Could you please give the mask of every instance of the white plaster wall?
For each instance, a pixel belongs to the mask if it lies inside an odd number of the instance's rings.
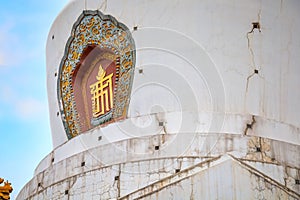
[[[273,180],[275,196],[268,190],[260,190],[271,187],[244,169],[239,168],[236,162],[229,161],[187,178],[154,195],[164,198],[170,198],[170,191],[177,195],[192,194],[203,198],[207,195],[221,195],[225,197],[247,197],[251,198],[270,197],[294,198],[284,190],[287,188],[299,194],[300,188],[294,181],[300,179],[298,170],[300,165],[299,149],[300,141],[300,105],[299,76],[300,27],[298,22],[300,3],[296,1],[235,1],[157,0],[122,1],[114,0],[74,0],[62,11],[53,24],[47,42],[47,74],[50,117],[54,150],[37,167],[34,177],[21,191],[17,199],[65,199],[114,198],[126,194],[171,174],[179,165],[178,158],[189,159],[182,162],[182,169],[188,168],[208,156],[219,156],[229,153],[240,159],[249,161],[248,165],[258,169]],[[96,128],[68,141],[60,117],[56,115],[59,110],[57,98],[57,73],[72,26],[84,9],[99,10],[105,14],[110,14],[123,23],[131,30],[137,49],[137,62],[128,116],[126,120],[112,124],[102,128]],[[199,192],[203,184],[212,185],[217,184],[216,188],[206,193]],[[252,22],[260,22],[261,32],[255,30],[251,34]],[[169,162],[173,159],[167,171],[154,171]],[[121,171],[123,175],[118,186],[114,178]],[[225,181],[213,174],[223,174],[230,171]],[[153,172],[150,179],[139,174],[146,171]],[[272,139],[261,144],[261,139],[254,136]],[[249,187],[245,191],[242,183],[247,183]],[[65,195],[65,189],[70,189],[70,195]],[[125,171],[137,172],[136,179],[134,175]],[[234,192],[227,192],[230,187],[235,188]],[[154,146],[160,146],[160,151],[155,151]],[[80,166],[84,160],[87,166]],[[254,74],[254,69],[258,69],[258,74]],[[256,147],[261,148],[261,152],[257,152]],[[134,26],[138,27],[137,31],[133,31]],[[143,69],[143,73],[139,73],[139,69]],[[163,122],[163,126],[159,126],[159,122]]]
[[[246,195],[249,191],[250,186],[243,189],[238,188],[239,182],[245,181],[245,184],[250,184],[250,179],[238,176],[240,173],[230,174],[228,170],[222,169],[223,176],[218,180],[207,177],[215,173],[213,164],[198,164],[207,162],[212,159],[220,164],[227,160],[229,155],[242,165],[253,173],[271,181],[274,187],[295,193],[300,193],[300,187],[295,181],[300,179],[298,166],[300,165],[299,145],[294,145],[287,143],[256,137],[244,137],[240,135],[224,134],[215,134],[205,135],[188,133],[177,135],[164,134],[157,136],[151,136],[134,138],[95,147],[59,161],[55,160],[47,166],[42,165],[38,167],[32,180],[20,192],[17,199],[35,198],[40,199],[59,199],[67,196],[71,199],[87,199],[99,196],[104,199],[119,197],[134,193],[132,197],[147,192],[151,188],[163,187],[187,179],[190,185],[194,182],[187,177],[193,176],[201,171],[203,180],[193,179],[206,185],[202,187],[211,187],[222,182],[233,188],[227,195],[233,195],[239,192]],[[161,182],[163,185],[150,186],[156,182]],[[184,191],[188,194],[192,187],[187,187]],[[252,185],[260,185],[259,181],[254,181]],[[64,194],[65,189],[70,191],[69,195]],[[175,170],[177,169],[181,170],[178,176]],[[228,192],[227,189],[221,189],[221,192]],[[120,176],[119,180],[115,180],[115,176]],[[194,195],[199,195],[196,189]],[[158,144],[159,150],[154,149]],[[232,185],[233,178],[236,185]],[[89,198],[82,198],[87,194]],[[256,151],[258,146],[261,151]],[[57,192],[52,194],[53,189]]]
[[[37,173],[31,181],[20,192],[17,199],[113,199],[118,197],[122,199],[131,199],[145,195],[144,199],[153,199],[153,195],[160,199],[190,199],[191,195],[195,198],[212,199],[242,199],[255,199],[259,198],[276,199],[296,199],[300,191],[300,186],[294,182],[300,178],[298,173],[299,159],[299,146],[265,139],[262,142],[260,138],[235,136],[228,134],[222,136],[215,134],[208,137],[197,135],[191,145],[187,135],[180,137],[180,143],[162,144],[160,150],[152,150],[157,137],[139,138],[126,140],[112,144],[104,145],[77,154],[71,157],[52,164],[45,169]],[[261,141],[261,151],[253,150],[251,145],[256,141]],[[275,159],[284,157],[286,153],[290,154],[287,160],[281,161]],[[165,135],[166,141],[170,141],[170,135]],[[279,151],[283,148],[287,148],[285,152]]]
[[[179,130],[184,120],[194,122],[194,127],[208,127],[203,131],[224,132],[223,122],[230,116],[238,120],[230,123],[230,132],[242,134],[247,122],[251,123],[251,115],[257,116],[261,123],[248,134],[259,135],[264,131],[265,137],[300,144],[299,128],[300,94],[296,87],[300,85],[300,80],[296,77],[300,73],[299,62],[300,43],[298,37],[300,33],[300,27],[296,21],[299,17],[298,9],[300,6],[298,1],[257,1],[245,2],[229,0],[225,2],[219,1],[146,1],[118,1],[76,0],[70,2],[68,6],[62,11],[55,21],[49,33],[47,44],[47,75],[51,126],[53,138],[54,149],[67,141],[60,116],[57,116],[58,109],[57,94],[57,76],[55,76],[64,53],[64,49],[73,24],[84,9],[99,10],[105,14],[110,14],[123,23],[131,30],[137,49],[137,56],[136,69],[143,69],[142,75],[136,70],[128,116],[132,123],[131,127],[126,125],[126,132],[135,132],[138,128],[142,134],[145,129],[153,134],[157,132],[156,122],[152,117],[159,118],[166,121],[165,116],[177,111],[177,117],[173,114],[173,118],[177,123],[167,122],[169,130]],[[252,22],[259,22],[261,26],[261,33],[256,28],[251,34]],[[115,125],[111,125],[101,131],[106,134]],[[185,112],[196,112],[191,116],[186,117]],[[240,121],[238,116],[244,116],[248,121]],[[277,132],[274,128],[279,126],[281,130]],[[133,31],[134,26],[138,27],[138,31]],[[254,69],[258,69],[258,74],[254,74]],[[241,124],[233,128],[233,124]],[[202,113],[201,117],[196,113]]]
[[[227,160],[220,164],[213,166],[208,170],[203,171],[195,175],[182,180],[179,182],[172,184],[165,188],[142,198],[146,200],[157,199],[208,199],[206,200],[215,199],[243,199],[247,200],[258,199],[283,199],[296,200],[297,196],[290,195],[287,192],[267,181],[262,177],[257,176],[250,171],[244,169],[237,163]]]

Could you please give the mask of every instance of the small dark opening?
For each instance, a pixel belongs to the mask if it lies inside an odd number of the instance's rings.
[[[57,112],[57,116],[59,116],[59,112]]]
[[[276,159],[275,158],[271,158],[272,161],[274,162]]]
[[[138,29],[137,25],[136,27],[135,25],[133,28],[134,31],[137,31]]]
[[[55,72],[54,76],[55,74],[55,78],[57,76],[57,72]]]
[[[251,124],[247,124],[247,128],[250,129],[252,129],[252,125]]]
[[[115,176],[114,180],[117,181],[119,180],[119,176]]]
[[[300,185],[300,180],[298,179],[296,179],[295,182],[296,185]]]
[[[180,169],[175,169],[175,173],[176,173],[180,172]]]
[[[54,35],[52,35],[52,41],[54,39]]]
[[[38,183],[38,187],[42,186],[41,185],[41,183]]]
[[[253,25],[253,29],[260,29],[260,25],[259,22],[253,22],[252,25]]]
[[[259,152],[261,152],[261,148],[260,147],[256,147],[256,151]]]
[[[51,160],[52,164],[54,162],[54,158],[52,158]]]
[[[155,146],[155,150],[159,150],[159,146]]]
[[[159,122],[159,126],[164,126],[164,122]]]
[[[255,74],[258,74],[258,70],[256,68],[254,71]]]
[[[65,190],[65,195],[68,195],[68,190]]]
[[[85,162],[84,161],[81,163],[81,167],[85,166]]]
[[[98,139],[98,141],[102,140],[102,136],[99,136]]]
[[[143,69],[139,69],[139,73],[142,74],[143,73]]]

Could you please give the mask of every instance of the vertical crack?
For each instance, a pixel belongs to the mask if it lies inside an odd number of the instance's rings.
[[[265,157],[263,153],[262,144],[262,139],[263,138],[259,137],[259,147],[256,147],[258,149],[259,148],[260,151],[259,151],[261,155],[261,160],[264,161],[264,157]]]
[[[161,118],[163,117],[159,117],[159,113],[156,113],[155,117],[159,125],[160,126],[162,127],[161,130],[162,131],[164,132],[162,134],[160,138],[159,136],[159,145],[164,144],[165,142],[165,135],[167,134],[166,125],[166,121],[162,119],[165,117]]]
[[[117,193],[118,196],[117,197],[119,198],[121,193],[120,188],[120,183],[121,169],[121,164],[119,164],[118,178],[117,182],[117,186],[118,194]]]
[[[261,33],[261,26],[260,22],[261,14],[261,10],[259,10],[258,15],[258,20],[254,22],[252,22],[252,26],[251,30],[247,32],[246,36],[247,40],[247,44],[249,52],[249,54],[251,62],[250,66],[253,70],[253,71],[247,78],[245,91],[244,98],[244,105],[246,108],[247,97],[249,88],[250,80],[251,78],[257,74],[258,76],[264,80],[264,78],[259,72],[261,68],[261,66],[257,66],[254,50],[252,44],[255,31],[258,30],[259,33]]]
[[[253,128],[253,126],[256,122],[255,117],[256,116],[252,115],[252,120],[250,124],[248,123],[246,126],[245,130],[244,131],[244,135],[247,135],[248,130]]]
[[[77,177],[75,175],[74,177],[70,179],[69,184],[68,190],[67,188],[68,194],[67,193],[68,197],[67,195],[68,199],[69,200],[70,198],[70,191],[73,187],[77,181]]]
[[[251,31],[247,32],[247,41],[248,49],[250,53],[252,64],[255,68],[256,65],[255,62],[253,49],[250,43],[250,39],[249,35],[254,33],[254,29],[258,28],[259,29],[259,33],[260,31],[261,33],[260,26],[259,22],[254,22],[252,23],[252,27]]]
[[[252,62],[251,64],[254,69],[254,73],[253,73],[249,76],[247,78],[247,82],[246,93],[248,89],[249,80],[252,76],[256,74],[257,68],[255,61],[253,48],[252,47],[250,39],[250,35],[254,35],[254,30],[257,29],[258,29],[259,32],[261,32],[260,18],[261,16],[261,9],[258,14],[258,21],[256,22],[252,22],[252,29],[246,34],[247,40],[248,49],[250,53],[251,61]]]
[[[249,84],[250,77],[251,78],[255,75],[254,71],[252,74],[247,77],[246,88],[246,94],[248,92]]]
[[[99,6],[98,10],[101,10],[106,11],[107,7],[107,0],[104,0],[102,4]]]

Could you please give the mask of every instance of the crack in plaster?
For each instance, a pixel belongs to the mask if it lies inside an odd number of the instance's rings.
[[[277,163],[277,162],[273,157],[272,159],[271,145],[270,140],[265,138],[257,137],[252,137],[248,142],[248,150],[247,154],[245,158],[250,160],[263,162],[270,163]]]
[[[259,10],[258,16],[258,20],[257,22],[253,22],[252,24],[252,28],[248,33],[247,31],[247,35],[245,36],[247,36],[248,48],[250,53],[252,64],[253,67],[256,68],[256,66],[255,62],[253,49],[250,43],[250,39],[249,37],[251,33],[253,37],[254,33],[255,28],[256,29],[260,30],[258,31],[261,32],[260,20],[261,16],[261,10]]]
[[[75,176],[76,177],[72,177],[69,181],[69,185],[67,189],[68,191],[68,195],[67,193],[68,197],[67,195],[68,200],[70,199],[70,192],[73,187],[76,183],[77,181],[77,177]]]
[[[152,183],[142,188],[140,188],[126,195],[119,198],[119,200],[124,199],[133,199],[131,198],[138,199],[142,199],[150,195],[155,193],[158,194],[157,191],[158,191],[169,186],[173,184],[175,184],[187,178],[191,177],[199,171],[198,167],[202,169],[206,167],[208,168],[210,167],[210,163],[220,159],[221,155],[208,160],[204,161],[194,165],[179,172],[158,180],[158,181]]]
[[[121,164],[117,165],[119,166],[117,178],[118,176],[118,179],[115,179],[113,185],[113,187],[116,183],[117,185],[117,197],[120,197],[121,191],[120,184],[121,170]]]
[[[101,5],[96,8],[99,10],[106,11],[107,7],[107,0],[104,0]]]
[[[246,94],[248,91],[248,87],[250,78],[251,78],[256,74],[258,74],[261,78],[263,78],[258,72],[261,68],[262,67],[257,67],[256,65],[254,53],[252,46],[252,40],[250,43],[250,33],[253,37],[254,35],[254,30],[257,29],[258,29],[259,33],[261,33],[260,19],[261,17],[261,10],[259,10],[258,17],[258,21],[252,23],[252,29],[246,34],[247,40],[248,49],[250,53],[251,60],[251,64],[254,72],[247,77],[246,90]],[[256,72],[257,70],[257,73]]]
[[[247,122],[246,127],[244,131],[244,135],[247,135],[248,130],[253,128],[253,126],[256,122],[255,117],[256,116],[252,115],[252,120],[250,124],[248,124]]]
[[[252,174],[259,178],[262,178],[264,182],[264,183],[268,183],[272,185],[273,186],[277,187],[285,192],[290,196],[296,199],[298,199],[300,198],[300,194],[299,194],[282,184],[278,182],[274,179],[261,172],[253,167],[242,161],[241,159],[234,156],[230,154],[227,154],[235,160],[239,162],[239,164],[247,170]]]

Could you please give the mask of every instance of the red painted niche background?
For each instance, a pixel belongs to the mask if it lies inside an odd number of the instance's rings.
[[[91,98],[92,98],[90,86],[96,82],[97,82],[96,76],[98,75],[99,66],[101,65],[104,70],[106,71],[106,75],[113,73],[112,82],[113,87],[112,91],[114,91],[115,86],[116,72],[115,54],[108,49],[104,49],[97,46],[88,46],[84,51],[78,64],[75,69],[72,81],[74,92],[74,98],[76,103],[76,107],[80,124],[80,132],[84,132],[94,127],[91,123],[91,119],[93,118],[92,107],[92,102]]]

